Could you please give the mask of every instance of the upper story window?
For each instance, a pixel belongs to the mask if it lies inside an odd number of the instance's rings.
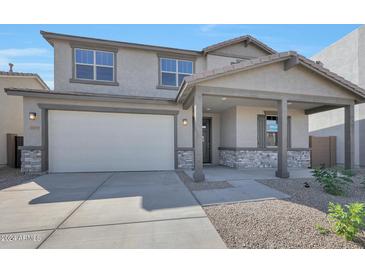
[[[114,72],[115,68],[114,59],[114,53],[105,51],[94,50],[75,48],[75,79],[85,80],[106,81],[111,82],[115,81],[114,77],[115,73]]]
[[[193,74],[193,62],[188,60],[175,59],[169,58],[160,58],[160,82],[161,86],[174,87],[179,87],[185,77]]]

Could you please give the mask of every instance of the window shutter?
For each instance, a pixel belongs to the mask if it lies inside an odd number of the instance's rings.
[[[257,136],[258,148],[265,148],[266,146],[265,142],[266,140],[266,116],[264,115],[258,115],[257,118]]]
[[[288,116],[287,125],[287,144],[288,148],[291,148],[291,119],[292,121],[291,116]]]

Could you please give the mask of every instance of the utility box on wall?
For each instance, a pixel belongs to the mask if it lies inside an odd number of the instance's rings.
[[[20,168],[21,166],[21,152],[20,147],[23,146],[23,136],[18,136],[15,134],[7,134],[7,166],[13,168]]]
[[[309,138],[309,144],[311,151],[311,168],[326,167],[334,167],[336,164],[336,136],[321,137],[311,136]]]

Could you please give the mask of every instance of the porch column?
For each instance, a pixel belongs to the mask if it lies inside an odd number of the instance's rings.
[[[288,178],[289,174],[287,164],[287,134],[288,136],[287,127],[287,120],[288,122],[287,115],[287,99],[281,99],[278,103],[278,162],[277,167],[276,176],[280,178]]]
[[[354,117],[354,104],[345,106],[344,129],[344,140],[345,144],[344,146],[345,152],[344,150],[345,156],[345,169],[353,169],[354,167],[355,156],[354,145],[355,141],[354,124],[355,124]]]
[[[203,95],[199,92],[195,92],[193,101],[194,129],[194,170],[193,177],[195,182],[201,182],[205,180],[205,177],[203,171],[203,155],[202,134],[203,112]]]

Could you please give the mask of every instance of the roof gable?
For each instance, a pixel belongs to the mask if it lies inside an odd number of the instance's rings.
[[[183,96],[184,90],[197,84],[206,85],[207,80],[212,84],[217,84],[221,79],[225,78],[225,80],[230,79],[230,81],[235,80],[234,78],[240,78],[241,85],[247,84],[243,82],[246,75],[252,75],[252,72],[259,68],[266,67],[276,63],[285,62],[285,64],[290,65],[294,59],[294,64],[300,64],[303,72],[311,73],[312,78],[306,79],[303,74],[302,79],[298,74],[296,79],[290,77],[293,72],[298,70],[298,68],[293,68],[288,71],[285,70],[286,65],[279,64],[280,70],[276,71],[283,76],[283,82],[289,83],[298,80],[302,80],[303,87],[312,88],[310,85],[314,83],[316,78],[321,79],[324,85],[332,85],[332,87],[340,88],[344,93],[348,92],[357,98],[365,99],[365,90],[346,80],[340,76],[326,69],[321,65],[314,62],[294,52],[284,52],[241,62],[237,64],[233,64],[225,67],[193,75],[185,78],[180,88],[177,100],[180,100]],[[260,81],[272,78],[271,86],[265,88],[270,89],[277,84],[272,71],[272,76],[269,72],[264,75],[256,75],[257,79],[253,79],[258,83],[258,88],[260,85]],[[248,71],[244,74],[239,74],[243,77],[237,77],[238,72]],[[234,82],[227,81],[227,85],[230,85]],[[341,92],[336,95],[342,95]],[[321,93],[319,89],[316,90]],[[303,90],[305,93],[307,90]]]
[[[203,49],[203,53],[206,54],[213,52],[221,51],[221,52],[230,47],[231,48],[238,45],[242,46],[246,48],[251,48],[251,50],[257,49],[267,54],[273,54],[277,53],[276,51],[260,41],[253,37],[249,35],[244,35],[246,36],[241,36],[236,38],[224,41],[207,47]]]

